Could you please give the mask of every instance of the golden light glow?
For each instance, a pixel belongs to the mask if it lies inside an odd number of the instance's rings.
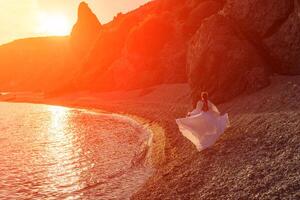
[[[56,106],[53,106],[49,107],[49,109],[50,113],[51,111],[52,123],[51,128],[57,131],[58,129],[60,133],[64,132],[64,128],[67,118],[68,109],[63,107]]]
[[[70,109],[62,107],[56,106],[51,106],[48,108],[51,115],[51,123],[49,127],[48,133],[48,137],[51,145],[49,145],[47,149],[47,154],[50,156],[48,157],[53,159],[53,163],[57,163],[48,167],[48,177],[52,184],[53,190],[57,191],[58,187],[65,186],[59,189],[66,193],[71,191],[75,191],[82,188],[79,183],[80,175],[80,169],[69,167],[71,158],[79,158],[79,153],[82,149],[76,149],[73,144],[72,137],[73,133],[69,126]],[[68,176],[61,176],[68,173]]]
[[[57,13],[56,14],[52,14],[43,12],[44,13],[40,13],[38,18],[39,22],[38,29],[37,27],[37,31],[39,34],[50,35],[61,36],[70,34],[70,32],[72,25],[70,21],[65,15]]]

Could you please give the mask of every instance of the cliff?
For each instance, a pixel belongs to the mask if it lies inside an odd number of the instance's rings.
[[[81,89],[89,89],[94,91],[123,90],[142,88],[164,83],[182,83],[187,81],[186,70],[186,55],[190,38],[200,26],[202,20],[219,11],[222,6],[222,2],[212,1],[191,1],[185,0],[173,1],[161,0],[151,2],[129,13],[117,15],[113,21],[102,26],[100,33],[94,47],[89,54],[82,66],[82,71],[81,76],[77,77],[76,84]]]
[[[213,100],[217,102],[223,102],[233,98],[244,92],[252,92],[260,89],[268,85],[270,75],[275,73],[287,75],[298,75],[300,71],[299,49],[300,45],[300,23],[299,10],[300,8],[298,0],[286,0],[282,1],[268,0],[263,2],[258,0],[249,1],[233,0],[228,0],[221,11],[206,19],[193,37],[189,47],[188,62],[189,82],[191,86],[194,99],[195,102],[203,90],[211,92]]]
[[[243,93],[250,93],[261,89],[270,84],[269,78],[274,74],[295,75],[300,74],[300,62],[299,58],[300,48],[300,21],[299,12],[300,8],[298,0],[286,0],[282,1],[268,0],[263,3],[258,0],[249,1],[245,0],[198,0],[156,0],[126,14],[119,13],[110,23],[102,25],[86,3],[81,3],[78,10],[78,21],[74,26],[69,40],[60,43],[59,51],[49,50],[49,55],[38,53],[52,48],[47,46],[40,46],[37,52],[28,54],[26,48],[36,45],[28,40],[25,51],[20,52],[14,43],[3,46],[0,54],[1,58],[12,57],[8,63],[6,58],[0,60],[2,68],[2,88],[12,89],[16,82],[22,83],[20,89],[32,89],[28,85],[37,85],[49,73],[40,73],[36,79],[25,78],[21,81],[21,75],[16,77],[12,71],[26,71],[30,74],[33,68],[46,67],[51,72],[53,68],[58,69],[56,75],[71,69],[63,78],[64,83],[39,87],[43,89],[67,92],[84,90],[97,91],[130,90],[161,84],[189,82],[194,102],[202,91],[208,91],[213,101],[218,102],[227,101]],[[52,83],[57,79],[53,76],[46,81]],[[62,68],[62,61],[68,58]],[[45,70],[33,70],[37,73]]]
[[[124,90],[142,88],[164,83],[179,83],[189,81],[193,98],[196,102],[201,91],[208,91],[215,102],[222,102],[227,101],[243,93],[251,93],[270,85],[269,77],[274,74],[293,75],[299,74],[300,64],[299,58],[300,36],[299,1],[293,0],[278,1],[270,0],[264,2],[258,1],[244,1],[232,0],[228,1],[216,0],[204,0],[200,1],[186,0],[171,1],[167,0],[155,0],[127,14],[120,14],[111,22],[102,26],[98,39],[82,65],[82,71],[75,81],[79,90],[86,89],[95,91]]]

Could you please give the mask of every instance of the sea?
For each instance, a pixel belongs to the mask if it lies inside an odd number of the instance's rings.
[[[115,114],[49,105],[45,105],[21,103],[10,103],[0,102],[0,199],[129,199],[145,182],[153,172],[152,167],[145,161],[147,157],[149,132],[138,122],[128,117]]]

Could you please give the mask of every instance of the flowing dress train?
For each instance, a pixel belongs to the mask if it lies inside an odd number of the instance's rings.
[[[208,101],[209,111],[207,112],[203,112],[202,109],[203,104],[202,101],[199,101],[195,110],[194,110],[185,118],[177,119],[176,122],[178,125],[179,129],[183,135],[193,143],[196,147],[199,152],[213,145],[217,140],[224,132],[230,125],[229,121],[228,114],[221,116],[219,111],[215,105]]]

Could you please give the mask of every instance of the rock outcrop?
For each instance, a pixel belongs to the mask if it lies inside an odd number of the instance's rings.
[[[267,36],[273,32],[282,21],[284,21],[291,12],[293,8],[293,0],[283,0],[281,1],[275,0],[228,0],[225,5],[223,12],[227,16],[233,20],[238,23],[236,25],[242,28],[246,32],[252,33],[253,37],[258,37],[262,38]]]
[[[78,13],[78,17],[77,21],[72,30],[71,35],[71,43],[73,51],[75,52],[76,56],[83,57],[90,51],[98,37],[100,30],[102,26],[101,24],[94,13],[92,12],[87,3],[83,2],[79,5]]]
[[[298,0],[286,0],[282,1],[270,0],[263,1],[257,0],[227,0],[223,9],[202,23],[189,46],[188,63],[187,68],[189,81],[190,83],[194,100],[198,98],[201,91],[208,91],[216,102],[222,102],[230,99],[245,91],[248,92],[257,90],[268,85],[268,74],[276,73],[288,75],[295,75],[300,74],[300,8]]]
[[[157,13],[159,7],[153,6],[158,2],[153,2],[142,7],[128,14],[119,14],[114,21],[103,26],[100,32],[99,37],[94,47],[82,67],[87,70],[77,80],[78,85],[82,85],[84,88],[88,88],[99,91],[132,89],[141,88],[163,83],[168,82],[172,79],[172,82],[186,82],[185,67],[185,62],[186,58],[184,53],[180,55],[166,54],[162,52],[168,52],[168,48],[176,51],[178,46],[186,45],[186,40],[182,39],[178,40],[175,34],[178,28],[169,11]],[[182,59],[180,67],[181,71],[181,76],[176,76],[168,77],[170,64],[169,66],[168,61],[175,60],[169,58],[174,56],[177,60]],[[172,70],[177,67],[172,65]],[[186,50],[186,46],[182,49]],[[93,77],[91,79],[85,77]],[[180,29],[179,33],[183,32]]]
[[[299,56],[300,52],[299,48],[300,46],[300,9],[298,0],[283,0],[285,1],[268,0],[264,1],[256,0],[248,1],[250,0],[229,0],[224,9],[224,14],[236,22],[239,27],[252,39],[258,41],[260,45],[266,49],[266,52],[274,62],[272,62],[274,71],[283,74],[300,74],[300,60]]]
[[[207,0],[209,1],[204,1],[200,3],[190,11],[188,17],[185,22],[185,29],[186,33],[190,35],[194,35],[197,30],[198,30],[202,23],[202,20],[216,13],[220,10],[222,9],[222,3],[212,0]],[[193,6],[195,5],[190,5]]]
[[[186,57],[188,42],[200,25],[202,20],[214,14],[222,8],[222,3],[215,1],[203,1],[181,0],[173,1],[165,0],[151,2],[127,14],[120,14],[111,22],[102,26],[97,42],[83,65],[84,71],[77,80],[77,85],[81,85],[85,89],[90,89],[99,91],[132,89],[141,88],[164,83],[179,83],[187,81],[186,70]],[[198,11],[204,12],[199,14]]]
[[[273,69],[280,74],[293,75],[300,74],[300,0],[295,0],[294,3],[293,9],[287,16],[286,20],[282,22],[281,26],[268,37],[263,40],[263,42],[266,46],[271,56],[277,61],[278,61],[278,65]]]
[[[268,85],[267,66],[263,59],[252,45],[234,26],[228,18],[220,15],[214,15],[203,22],[201,27],[193,38],[190,44],[187,64],[189,81],[192,89],[192,93],[195,102],[200,99],[200,91],[207,91],[211,94],[211,98],[216,102],[225,101],[245,91],[249,92],[257,90],[267,85]]]

